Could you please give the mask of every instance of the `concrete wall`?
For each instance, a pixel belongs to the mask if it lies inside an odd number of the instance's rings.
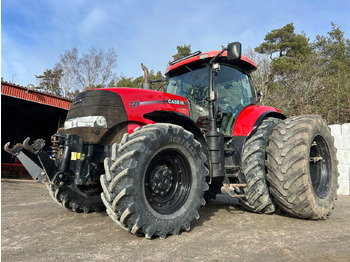
[[[338,169],[340,175],[338,179],[339,184],[338,193],[340,195],[350,195],[350,123],[341,125],[339,124],[334,125],[330,125],[331,131],[333,136],[335,140],[335,145],[337,149],[337,157],[339,162]]]

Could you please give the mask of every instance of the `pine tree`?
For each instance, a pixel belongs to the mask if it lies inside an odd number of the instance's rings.
[[[44,75],[35,75],[38,81],[38,85],[36,88],[48,93],[55,94],[53,95],[61,96],[62,94],[62,90],[59,86],[59,82],[62,76],[62,70],[58,69],[56,70],[52,70],[48,69],[42,74]]]
[[[174,61],[180,59],[189,55],[190,55],[192,51],[191,50],[191,45],[187,45],[186,44],[182,45],[179,45],[176,47],[177,51],[177,53],[172,56]]]

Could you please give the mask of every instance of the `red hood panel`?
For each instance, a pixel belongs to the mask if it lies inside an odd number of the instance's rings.
[[[189,116],[189,112],[188,103],[186,98],[168,93],[151,90],[131,88],[104,88],[103,90],[117,93],[121,97],[125,107],[129,121],[141,122],[147,124],[153,122],[143,118],[144,114],[157,110],[169,111],[173,111],[184,114]]]

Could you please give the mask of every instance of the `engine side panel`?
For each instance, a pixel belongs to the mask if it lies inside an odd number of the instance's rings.
[[[67,120],[71,119],[82,118],[90,116],[104,116],[107,122],[107,128],[83,126],[73,127],[66,130],[66,134],[78,134],[86,143],[106,144],[119,143],[123,135],[127,132],[132,133],[135,128],[147,124],[155,122],[144,117],[145,114],[155,111],[170,111],[180,113],[189,116],[189,110],[186,98],[158,91],[130,88],[105,88],[103,89],[96,89],[84,91],[76,96],[67,115]]]
[[[183,114],[189,117],[189,109],[187,100],[183,97],[163,92],[157,92],[159,91],[141,89],[129,88],[105,88],[104,90],[116,93],[120,96],[123,102],[127,116],[129,125],[134,126],[147,124],[154,123],[153,121],[144,117],[145,114],[155,111],[171,111]],[[128,133],[132,132],[133,128],[128,128]]]

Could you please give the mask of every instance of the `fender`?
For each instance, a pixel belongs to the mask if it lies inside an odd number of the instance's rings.
[[[168,123],[175,124],[181,126],[186,130],[192,133],[197,141],[201,143],[204,152],[207,157],[209,160],[209,156],[207,144],[205,139],[200,129],[194,121],[188,116],[184,114],[178,112],[172,111],[163,111],[157,110],[143,115],[144,119],[148,119],[157,123]]]
[[[243,109],[238,116],[233,129],[233,136],[249,136],[252,132],[260,123],[264,117],[273,117],[281,119],[285,119],[287,117],[274,107],[266,106],[251,105]]]

